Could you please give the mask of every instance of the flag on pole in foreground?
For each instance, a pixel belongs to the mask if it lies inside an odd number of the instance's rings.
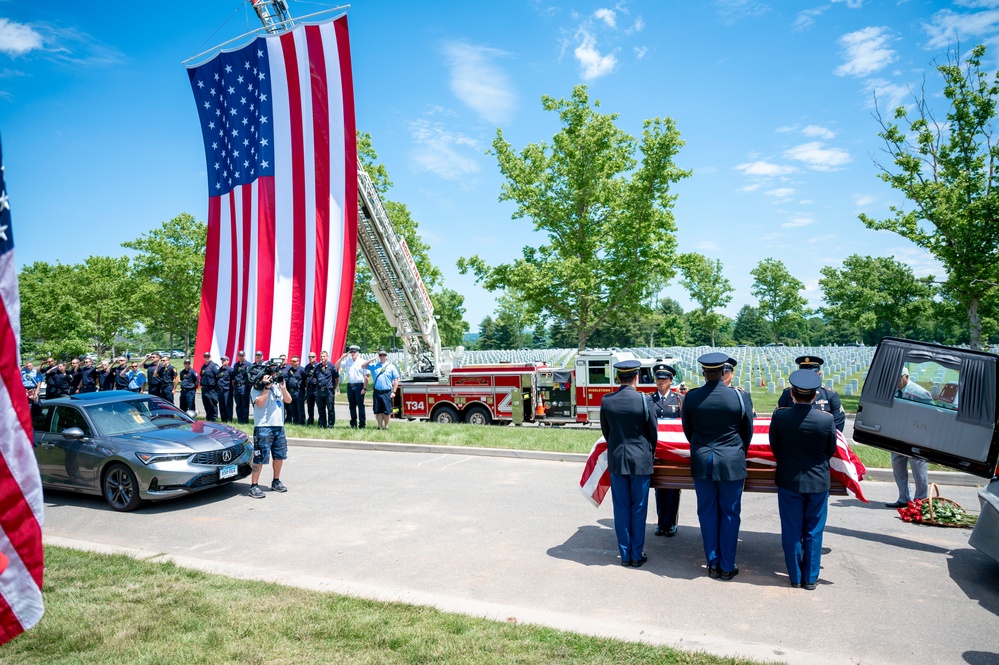
[[[19,357],[20,308],[10,208],[6,190],[2,153],[0,148],[0,553],[8,560],[6,569],[0,572],[0,644],[5,643],[36,624],[44,612],[41,592],[44,562],[42,540],[43,507],[40,477],[33,451],[32,424],[29,403],[21,380]]]
[[[596,506],[600,505],[610,487],[610,474],[607,462],[607,442],[602,436],[595,444],[587,460],[580,482],[580,488],[584,496]],[[841,481],[849,493],[867,504],[860,483],[866,473],[866,468],[849,446],[843,434],[837,430],[837,449],[830,463],[831,478]],[[679,419],[658,421],[658,439],[655,457],[671,464],[690,465],[690,450]],[[769,444],[770,418],[756,418],[754,422],[754,432],[747,454],[747,463],[776,467],[776,462]]]
[[[209,195],[207,242],[196,352],[233,358],[237,350],[262,351],[265,358],[327,350],[336,358],[344,346],[354,284],[357,235],[357,167],[353,93],[346,17],[315,25],[300,25],[286,33],[260,36],[242,48],[217,54],[212,60],[187,70],[199,112],[205,146]]]

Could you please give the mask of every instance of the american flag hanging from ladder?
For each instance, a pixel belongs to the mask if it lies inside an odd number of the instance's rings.
[[[265,357],[301,355],[325,349],[336,357],[344,346],[353,290],[357,236],[357,178],[354,106],[346,16],[318,25],[301,25],[280,34],[260,36],[239,50],[218,53],[212,60],[188,70],[204,136],[209,188],[208,233],[196,353],[233,356],[239,350],[262,351]]]

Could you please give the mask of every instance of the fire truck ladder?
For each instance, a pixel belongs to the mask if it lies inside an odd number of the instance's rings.
[[[439,377],[441,370],[441,340],[431,300],[404,239],[397,235],[372,180],[359,163],[358,178],[359,245],[373,276],[371,287],[390,324],[394,326],[414,364],[414,374]]]

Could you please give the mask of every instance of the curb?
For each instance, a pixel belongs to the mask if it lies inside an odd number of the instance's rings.
[[[484,448],[435,444],[425,444],[353,441],[326,439],[287,438],[288,444],[294,446],[348,450],[446,454],[508,458],[548,461],[585,463],[589,454],[494,448]],[[987,483],[986,479],[961,472],[939,471],[928,471],[929,482],[944,485],[974,487],[984,487]],[[863,479],[877,482],[894,482],[892,469],[870,468]]]

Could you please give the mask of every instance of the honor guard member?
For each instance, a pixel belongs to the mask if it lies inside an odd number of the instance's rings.
[[[305,370],[299,363],[299,356],[293,355],[291,358],[291,364],[284,370],[285,378],[285,382],[288,392],[292,397],[292,401],[285,405],[285,411],[286,413],[285,422],[295,424],[304,424],[304,416],[300,409],[302,405],[300,391],[303,390],[303,386],[305,379]]]
[[[723,353],[709,353],[697,358],[703,369],[705,384],[689,391],[684,401],[681,416],[684,434],[690,444],[691,472],[697,498],[697,510],[709,576],[716,575],[723,580],[729,580],[739,573],[735,560],[741,517],[741,498],[746,475],[746,454],[753,435],[753,407],[749,395],[727,386],[723,381],[733,371],[736,361]]]
[[[237,354],[237,360],[232,366],[233,374],[232,378],[233,386],[233,395],[235,414],[237,423],[244,424],[249,423],[250,386],[248,380],[247,370],[249,369],[250,363],[246,360],[244,350],[239,350]]]
[[[359,357],[360,348],[353,344],[339,361],[342,365],[342,374],[348,383],[347,390],[350,419],[350,427],[364,429],[366,422],[366,416],[364,402],[364,397],[366,392],[367,372],[367,367],[370,361],[361,361]]]
[[[320,362],[315,365],[314,374],[316,390],[315,402],[318,409],[318,427],[332,429],[335,423],[334,399],[340,380],[340,374],[334,364],[329,362],[329,357],[327,351],[321,351],[320,356]]]
[[[114,388],[117,390],[128,390],[129,382],[129,369],[128,362],[126,357],[119,357],[117,364],[114,368]]]
[[[148,354],[142,364],[143,369],[146,371],[146,381],[148,394],[159,397],[160,396],[163,383],[160,373],[161,369],[161,358],[159,353],[155,353]]]
[[[68,395],[71,387],[72,377],[66,370],[64,363],[60,362],[45,373],[46,391],[46,399],[54,399]]]
[[[101,361],[100,367],[96,372],[98,389],[102,391],[114,389],[114,375],[112,370],[108,361]]]
[[[180,409],[185,412],[190,411],[196,411],[195,395],[199,384],[198,375],[192,368],[190,359],[183,360],[183,368],[179,374],[180,398]]]
[[[177,371],[170,362],[168,357],[164,356],[161,359],[161,365],[160,374],[162,381],[160,392],[160,397],[174,405],[174,398],[173,394],[176,386]]]
[[[204,361],[199,374],[199,381],[202,393],[202,400],[206,413],[206,419],[213,422],[218,416],[218,399],[217,386],[219,366],[215,362],[211,360],[211,352],[205,352],[203,356]]]
[[[622,565],[640,567],[648,560],[644,548],[649,493],[654,453],[658,438],[658,429],[653,407],[645,395],[636,389],[641,362],[637,360],[627,360],[614,364],[620,387],[602,399],[600,409],[601,430],[607,443],[607,456],[610,475],[615,529]]]
[[[812,408],[831,413],[834,418],[836,429],[841,432],[844,430],[846,417],[840,398],[836,392],[821,386],[821,365],[825,363],[822,358],[814,356],[799,356],[795,361],[799,369],[811,370],[820,377],[820,386],[817,391],[815,400],[812,404]],[[790,386],[782,392],[777,404],[778,408],[792,407],[791,387]]]
[[[680,419],[682,404],[682,398],[676,393],[671,390],[672,382],[677,372],[671,365],[660,364],[653,367],[654,375],[657,389],[651,396],[654,414],[657,419]],[[680,489],[675,489],[655,488],[657,519],[656,536],[672,537],[676,535],[680,497]]]
[[[307,424],[312,426],[315,422],[316,384],[315,369],[318,363],[316,352],[309,352],[309,362],[305,367],[305,384],[300,394],[300,398],[303,408],[302,413],[305,418],[306,412],[305,407],[307,407]]]
[[[799,369],[790,375],[792,407],[778,408],[773,415],[769,431],[770,446],[776,461],[775,482],[777,486],[783,552],[791,587],[815,590],[819,574],[823,532],[827,515],[830,484],[830,460],[838,446],[833,414],[813,407],[821,389],[821,377],[811,369]]]
[[[89,393],[98,391],[98,374],[97,369],[93,366],[91,358],[87,357],[78,368],[75,374],[73,382],[75,392],[82,393]]]
[[[221,422],[228,423],[232,421],[233,417],[233,371],[230,365],[228,356],[221,356],[216,387],[217,387],[218,401]]]

